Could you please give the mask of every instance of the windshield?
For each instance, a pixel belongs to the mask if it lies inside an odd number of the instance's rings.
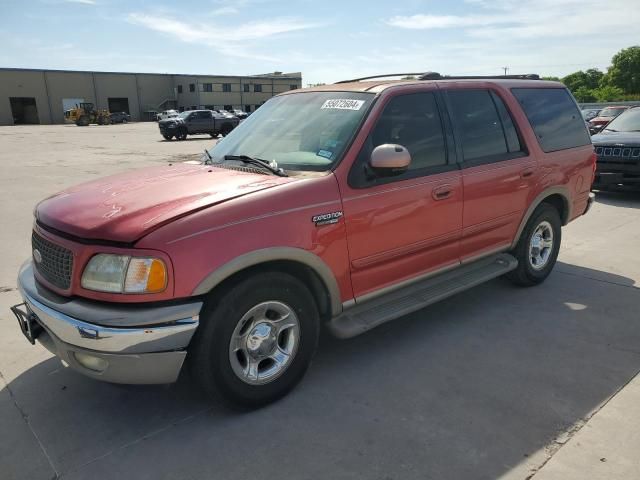
[[[640,108],[634,108],[625,111],[613,120],[606,126],[605,130],[611,130],[621,132],[627,132],[640,131]]]
[[[185,118],[192,112],[190,111],[186,111],[179,113],[177,116],[184,119]],[[174,115],[176,114],[171,114]]]
[[[616,117],[621,114],[621,113],[626,110],[618,108],[617,108],[604,108],[599,114],[600,117]]]
[[[230,134],[214,146],[209,152],[215,162],[220,162],[228,155],[243,155],[270,161],[275,161],[279,167],[290,170],[327,171],[338,161],[365,114],[375,95],[370,93],[352,92],[302,92],[274,97],[268,101],[245,120]]]

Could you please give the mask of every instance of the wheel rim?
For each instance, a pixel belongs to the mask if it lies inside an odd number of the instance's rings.
[[[296,353],[300,339],[300,327],[298,318],[292,308],[285,304],[277,301],[269,301],[258,304],[245,313],[237,324],[231,337],[229,348],[229,357],[232,369],[238,378],[248,384],[257,385],[268,383],[279,377],[290,365]]]
[[[532,267],[536,270],[541,270],[548,264],[554,245],[554,240],[553,229],[551,225],[548,221],[542,221],[536,228],[530,240],[529,247],[529,260]]]

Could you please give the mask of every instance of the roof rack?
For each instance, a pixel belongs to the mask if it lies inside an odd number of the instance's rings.
[[[402,73],[378,75],[363,77],[335,82],[336,84],[356,82],[366,80],[381,78],[404,76],[416,76],[416,80],[443,80],[476,79],[499,79],[532,80],[540,80],[540,76],[536,74],[498,75],[494,76],[452,76],[446,75],[444,76],[436,72],[421,72],[419,73]]]

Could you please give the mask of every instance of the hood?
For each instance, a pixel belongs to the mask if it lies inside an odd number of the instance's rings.
[[[183,122],[184,121],[182,117],[169,117],[171,118],[162,119],[157,122],[160,124],[165,124],[172,123]]]
[[[640,146],[640,132],[621,132],[603,131],[591,137],[594,145],[602,144],[621,146],[628,146],[633,147]]]
[[[36,217],[39,222],[60,231],[80,238],[132,243],[158,227],[178,217],[249,194],[262,190],[295,181],[293,178],[262,175],[200,165],[178,164],[139,170],[100,179],[72,187],[42,201],[36,208]]]

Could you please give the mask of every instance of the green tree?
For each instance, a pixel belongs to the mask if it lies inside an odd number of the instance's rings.
[[[588,103],[596,101],[596,97],[594,94],[594,90],[590,89],[585,86],[582,86],[572,92],[577,101],[581,103]]]
[[[612,64],[608,71],[608,80],[609,84],[623,90],[625,93],[634,94],[640,93],[640,46],[632,46],[617,53],[612,59]]]
[[[578,71],[568,75],[561,80],[575,95],[576,91],[582,87],[589,89],[595,89],[599,87],[601,81],[604,76],[604,73],[597,69],[593,68],[585,71]]]
[[[558,77],[554,76],[543,76],[542,78],[543,80],[554,81],[560,81],[562,80]]]
[[[592,92],[598,102],[606,102],[622,100],[625,92],[621,88],[614,86],[610,85],[606,85],[593,90]]]
[[[586,79],[586,86],[590,89],[595,89],[601,86],[601,82],[605,75],[603,72],[595,68],[592,68],[585,71]]]

